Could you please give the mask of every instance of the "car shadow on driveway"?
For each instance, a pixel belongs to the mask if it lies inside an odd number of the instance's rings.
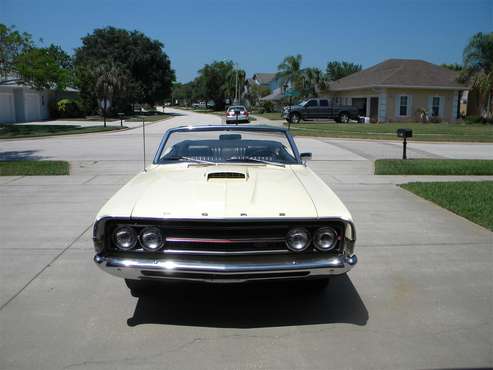
[[[365,326],[369,317],[368,311],[351,281],[347,275],[333,277],[329,285],[322,292],[311,289],[309,282],[269,282],[240,285],[172,283],[163,285],[161,289],[151,295],[139,298],[133,315],[127,322],[129,326],[152,323],[157,324],[225,328],[254,328],[339,323],[346,323]]]
[[[39,160],[43,157],[35,155],[34,154],[38,151],[34,150],[21,150],[17,151],[6,151],[0,152],[0,160],[4,161],[17,160]]]

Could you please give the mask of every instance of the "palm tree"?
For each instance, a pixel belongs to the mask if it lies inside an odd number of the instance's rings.
[[[242,91],[243,93],[246,80],[246,72],[241,69],[233,68],[227,73],[223,87],[224,93],[226,97],[230,98],[235,97],[233,98],[241,100]]]
[[[289,56],[285,57],[282,63],[278,65],[278,71],[276,76],[279,81],[281,86],[287,84],[289,81],[293,87],[298,90],[301,90],[303,86],[302,78],[303,74],[301,67],[302,60],[302,56],[299,54],[295,56]]]
[[[493,33],[485,34],[480,32],[473,35],[468,44],[465,48],[463,54],[463,61],[464,69],[462,73],[462,79],[471,83],[473,89],[477,90],[480,98],[481,116],[486,119],[492,119],[493,69]]]
[[[106,127],[106,115],[112,101],[117,91],[122,89],[124,84],[124,77],[121,71],[114,64],[111,63],[107,64],[102,64],[95,67],[93,72],[96,80],[95,87],[95,93],[98,100],[100,102],[104,120],[104,127]]]
[[[310,67],[303,70],[303,95],[309,97],[307,96],[315,97],[318,95],[318,91],[322,90],[326,90],[327,86],[326,82],[326,78],[323,72],[318,68],[314,68]]]
[[[329,81],[335,81],[342,78],[354,73],[358,72],[362,69],[362,65],[344,61],[341,62],[337,61],[329,61],[327,64],[326,71],[327,77]]]

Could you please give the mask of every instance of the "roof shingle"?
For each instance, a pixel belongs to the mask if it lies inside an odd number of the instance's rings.
[[[436,65],[422,60],[402,59],[388,59],[383,62],[333,82],[330,85],[330,89],[334,91],[373,87],[403,87],[428,88],[467,89],[467,87],[457,81],[458,73],[447,68]]]

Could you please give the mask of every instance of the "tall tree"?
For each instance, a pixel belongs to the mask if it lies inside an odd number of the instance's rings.
[[[180,101],[179,105],[180,104],[190,105],[191,103],[193,92],[193,82],[183,83],[179,83],[177,82],[173,84],[172,93],[172,104],[174,105],[176,100]]]
[[[199,70],[199,76],[194,81],[194,99],[200,99],[213,100],[215,103],[215,109],[223,109],[225,104],[225,99],[231,90],[232,87],[234,92],[234,85],[230,86],[233,77],[234,65],[232,61],[214,61],[213,63],[207,64]]]
[[[260,98],[264,97],[270,94],[271,93],[270,89],[266,86],[258,85],[254,82],[248,89],[246,96],[245,96],[247,100],[251,106],[255,106],[259,104],[259,102]]]
[[[303,70],[303,90],[302,95],[306,97],[314,97],[318,96],[318,92],[326,89],[326,78],[323,72],[318,68],[314,68],[310,67]]]
[[[455,63],[442,63],[441,66],[457,72],[459,72],[463,70],[463,66],[461,64]]]
[[[362,65],[344,61],[328,61],[326,69],[326,74],[329,81],[334,81],[342,78],[362,70]]]
[[[95,83],[95,89],[94,91],[99,102],[104,118],[104,125],[106,128],[106,120],[107,114],[115,96],[125,91],[125,87],[126,77],[122,71],[115,65],[111,63],[107,63],[95,67],[93,71]]]
[[[483,33],[479,32],[472,36],[464,50],[463,55],[463,61],[464,69],[462,73],[462,78],[471,83],[472,87],[479,92],[481,110],[483,118],[492,119],[492,114],[493,74],[493,33]]]
[[[96,110],[96,99],[94,88],[96,82],[91,71],[95,66],[105,63],[114,63],[128,78],[127,84],[128,88],[123,95],[120,91],[116,97],[119,104],[118,110],[130,110],[130,105],[134,103],[146,103],[151,105],[170,97],[172,84],[175,79],[175,74],[171,67],[170,61],[161,42],[150,38],[138,31],[129,31],[112,27],[96,29],[93,33],[82,38],[82,46],[75,51],[75,66],[83,100],[86,106],[92,110]]]
[[[286,83],[291,82],[291,84],[296,90],[301,91],[303,88],[303,72],[301,67],[302,61],[302,55],[298,54],[299,55],[285,57],[283,61],[278,65],[278,71],[276,77],[280,80],[281,85],[285,85]]]
[[[71,57],[58,46],[52,44],[46,48],[33,47],[24,51],[16,58],[15,67],[17,72],[24,82],[37,89],[57,89],[62,90],[74,83],[72,62]]]
[[[9,82],[13,79],[17,79],[16,61],[20,54],[33,47],[34,45],[30,34],[17,31],[14,27],[10,27],[0,23],[0,84]]]
[[[225,95],[225,97],[230,98],[231,101],[235,98],[240,99],[245,86],[246,78],[246,73],[244,70],[237,68],[232,68],[228,73],[226,77],[225,83],[223,87]]]

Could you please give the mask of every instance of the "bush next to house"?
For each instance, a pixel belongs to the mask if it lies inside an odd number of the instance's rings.
[[[261,106],[263,110],[263,113],[272,113],[274,110],[274,104],[270,101],[263,101]]]
[[[480,116],[468,116],[464,118],[464,122],[467,124],[488,123],[493,123],[493,119],[490,119],[484,118]]]
[[[79,101],[71,99],[62,99],[57,102],[56,107],[56,115],[60,118],[73,118],[82,117],[83,113]]]

